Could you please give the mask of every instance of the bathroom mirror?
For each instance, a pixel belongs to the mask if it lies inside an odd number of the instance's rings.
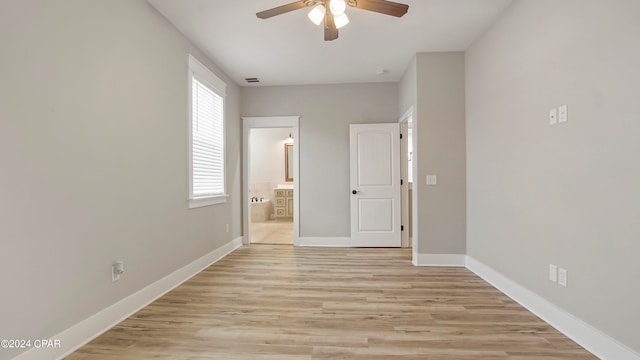
[[[285,145],[285,181],[288,182],[292,182],[293,180],[293,144],[288,143],[286,144]]]

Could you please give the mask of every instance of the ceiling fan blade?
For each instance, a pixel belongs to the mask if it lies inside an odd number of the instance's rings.
[[[333,14],[329,11],[327,10],[325,14],[324,27],[324,40],[326,41],[330,41],[334,40],[338,38],[338,29],[336,28],[335,21]]]
[[[313,2],[305,1],[306,0],[302,0],[291,3],[256,13],[257,18],[265,19],[282,14],[296,10],[309,6],[311,6],[307,4],[313,4]]]
[[[400,17],[407,13],[409,6],[405,4],[402,4],[390,1],[382,0],[352,0],[348,1],[349,5],[360,9],[367,10],[393,16]]]

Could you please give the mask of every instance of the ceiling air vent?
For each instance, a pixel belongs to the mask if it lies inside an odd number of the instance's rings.
[[[252,77],[254,78],[245,78],[245,80],[249,83],[256,83],[260,82],[258,78]]]

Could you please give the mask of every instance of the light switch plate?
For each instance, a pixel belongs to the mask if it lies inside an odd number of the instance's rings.
[[[435,175],[427,175],[426,178],[426,184],[429,185],[436,185],[437,183],[437,176]]]
[[[558,274],[556,265],[550,264],[549,267],[549,280],[553,282],[557,282],[557,274]]]
[[[556,108],[549,110],[549,124],[551,125],[555,125],[557,122],[557,110]]]
[[[116,282],[120,280],[120,276],[124,273],[124,266],[123,261],[116,261],[112,266],[112,282]]]
[[[568,119],[568,107],[567,105],[563,105],[558,108],[558,122],[561,123],[566,122]]]
[[[567,270],[563,268],[559,268],[558,271],[558,284],[564,287],[567,287],[568,285],[568,272]]]

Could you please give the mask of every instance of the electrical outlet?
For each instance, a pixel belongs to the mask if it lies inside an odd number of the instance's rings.
[[[568,107],[567,105],[563,105],[558,108],[558,123],[563,123],[567,121],[568,119]]]
[[[112,282],[116,282],[120,280],[120,275],[124,273],[124,266],[123,261],[116,261],[112,266]]]
[[[568,285],[568,272],[567,270],[563,268],[559,268],[558,273],[558,284],[564,287],[567,287]]]
[[[230,230],[230,225],[227,223],[225,227],[227,234]]]
[[[549,111],[549,124],[551,125],[555,125],[557,122],[557,110],[558,109],[554,108]]]
[[[427,175],[426,178],[426,184],[429,185],[436,185],[437,183],[437,176],[435,175]]]
[[[557,278],[558,274],[557,267],[556,265],[550,264],[549,267],[549,280],[555,283],[558,279]]]

